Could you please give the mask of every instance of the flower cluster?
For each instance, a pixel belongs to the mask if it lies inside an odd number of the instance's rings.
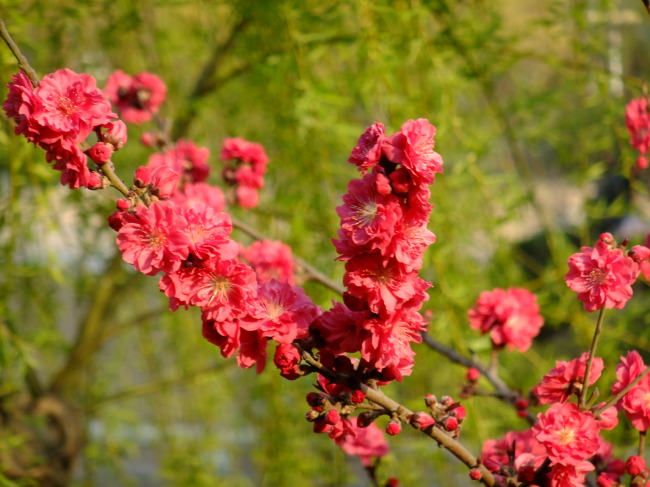
[[[499,348],[508,347],[523,352],[529,349],[533,339],[539,332],[543,324],[543,319],[539,313],[539,308],[534,294],[524,289],[512,288],[505,290],[497,288],[491,291],[485,291],[481,293],[474,307],[468,311],[469,320],[471,328],[479,331],[483,334],[489,333],[494,347]]]
[[[365,175],[350,182],[342,205],[336,209],[342,221],[338,239],[333,240],[341,259],[346,261],[344,305],[337,304],[315,324],[329,351],[336,354],[361,351],[362,366],[381,371],[385,380],[398,379],[410,373],[414,354],[409,344],[421,341],[420,333],[426,326],[418,311],[428,296],[425,291],[431,285],[418,277],[423,253],[436,237],[426,228],[431,210],[429,185],[433,183],[435,174],[442,172],[442,158],[433,150],[435,129],[425,118],[406,122],[397,133],[387,136],[382,124],[375,123],[361,136],[349,159]]]
[[[68,69],[61,69],[44,77],[35,88],[25,72],[20,72],[12,77],[12,81],[8,84],[9,92],[3,108],[7,115],[16,122],[15,133],[24,135],[28,140],[46,151],[46,161],[53,163],[52,168],[61,172],[61,184],[74,188],[85,187],[91,189],[99,189],[104,184],[99,173],[91,170],[88,166],[87,151],[98,165],[106,163],[110,158],[112,151],[120,149],[126,141],[126,127],[123,122],[119,121],[104,93],[97,86],[94,78],[86,74],[78,74]],[[93,131],[97,135],[98,143],[90,152],[84,142]]]
[[[538,399],[541,404],[551,404],[559,402],[564,403],[574,394],[580,396],[582,389],[589,354],[585,352],[579,359],[575,359],[569,362],[561,361],[556,361],[556,367],[543,377],[541,382],[533,389],[533,393]],[[602,358],[594,357],[590,371],[588,385],[593,385],[601,375],[604,365]]]
[[[264,176],[268,162],[268,158],[262,145],[247,141],[241,138],[229,138],[224,140],[221,152],[221,160],[227,163],[222,173],[224,181],[228,184],[236,187],[236,203],[244,208],[255,208],[258,204],[258,190],[264,186]]]
[[[637,163],[637,167],[644,169],[648,167],[647,155],[650,150],[650,106],[647,95],[640,98],[631,100],[626,107],[626,124],[630,137],[630,145],[639,152]]]
[[[118,109],[123,120],[128,123],[140,124],[152,120],[152,114],[156,114],[166,97],[166,87],[163,81],[153,73],[142,72],[132,77],[121,70],[117,70],[111,74],[106,83],[105,90],[110,100]]]
[[[645,431],[650,429],[650,391],[650,377],[646,374],[642,379],[627,392],[617,403],[617,408],[623,411],[634,427],[640,431]],[[621,361],[617,367],[616,372],[617,381],[612,386],[612,392],[615,396],[625,388],[647,369],[647,368],[638,352],[634,351],[630,351],[626,356],[621,357]]]
[[[640,272],[639,263],[648,259],[650,251],[646,246],[636,246],[626,252],[623,246],[617,247],[614,239],[610,234],[606,233],[601,235],[594,247],[582,247],[581,252],[573,255],[568,260],[569,270],[565,277],[566,282],[569,288],[578,293],[578,299],[583,302],[584,309],[591,312],[603,308],[609,309],[613,308],[622,309],[632,296],[632,285],[636,280]]]

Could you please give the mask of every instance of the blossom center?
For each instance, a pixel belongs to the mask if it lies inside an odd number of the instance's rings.
[[[556,435],[559,441],[562,445],[567,445],[571,443],[572,443],[575,438],[575,431],[571,429],[567,428],[563,428],[565,429],[559,430],[556,434]]]
[[[597,285],[601,285],[605,283],[607,278],[607,273],[604,269],[596,268],[591,271],[586,278],[589,289]]]
[[[380,268],[374,271],[369,271],[369,274],[372,279],[380,285],[384,285],[392,281],[393,277],[391,269],[387,268]]]
[[[58,100],[57,107],[58,110],[61,115],[68,118],[72,115],[78,112],[78,108],[74,102],[69,98],[65,96],[60,96]]]
[[[164,244],[166,239],[164,234],[158,230],[156,230],[147,236],[147,245],[148,247],[157,249],[162,247]]]
[[[369,201],[359,201],[359,204],[353,205],[352,208],[354,211],[353,221],[354,219],[354,225],[364,227],[370,225],[378,214],[378,210],[377,203],[371,200]]]
[[[213,276],[210,282],[210,286],[212,290],[209,302],[212,303],[216,299],[220,302],[224,302],[229,292],[232,287],[232,284],[228,278],[224,276]]]
[[[267,314],[270,319],[276,319],[284,313],[284,309],[281,303],[274,301],[266,301],[265,306]]]

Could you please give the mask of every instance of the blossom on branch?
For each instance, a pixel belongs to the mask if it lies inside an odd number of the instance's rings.
[[[153,73],[142,72],[132,77],[120,70],[116,70],[108,79],[104,90],[113,104],[117,106],[121,116],[127,123],[141,124],[152,119],[152,115],[157,113],[166,97],[166,87],[163,81]]]
[[[630,145],[639,152],[639,156],[637,160],[637,166],[641,169],[647,168],[648,164],[647,156],[650,149],[650,105],[647,96],[631,100],[626,107],[626,126],[630,136]]]
[[[264,186],[264,176],[268,162],[268,158],[262,145],[247,141],[241,138],[228,138],[223,141],[221,152],[221,160],[227,163],[232,160],[232,164],[227,164],[222,173],[223,178],[226,183],[236,187],[236,196],[237,204],[246,209],[257,207],[258,201],[258,190]]]
[[[561,361],[556,361],[556,367],[551,370],[533,390],[533,392],[542,404],[552,404],[558,402],[566,402],[571,395],[575,394],[579,396],[583,385],[589,353],[585,351],[579,359],[575,359],[569,362]],[[604,367],[603,359],[598,357],[594,357],[589,377],[589,386],[593,385],[599,378]]]
[[[529,291],[519,288],[510,288],[506,290],[497,288],[491,291],[485,291],[481,293],[474,307],[468,311],[471,329],[479,330],[482,334],[489,333],[493,343],[497,347],[508,346],[510,350],[515,349],[524,353],[532,344],[532,340],[539,332],[543,324],[543,319],[539,313],[539,306],[536,301],[536,296]]]
[[[581,252],[571,256],[568,261],[569,271],[564,277],[569,288],[578,293],[578,299],[583,302],[584,309],[591,312],[603,308],[609,309],[613,308],[622,309],[632,296],[632,285],[638,277],[640,271],[639,264],[621,249],[613,246],[601,239],[593,247],[582,247]]]

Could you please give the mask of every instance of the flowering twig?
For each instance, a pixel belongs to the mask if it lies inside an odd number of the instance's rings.
[[[391,412],[402,422],[410,425],[410,419],[414,412],[390,398],[382,391],[359,382],[356,378],[330,370],[319,362],[312,354],[298,347],[302,352],[302,358],[329,380],[341,385],[361,390],[369,401],[378,405]],[[490,471],[470,452],[461,444],[439,428],[432,427],[422,431],[437,442],[440,447],[444,447],[471,469],[480,469],[482,476],[481,480],[485,485],[492,486],[496,485],[496,480]]]
[[[597,409],[593,414],[597,417],[610,407],[614,406],[615,404],[647,375],[650,373],[650,368],[647,368],[638,376],[617,394],[608,401],[602,406]]]
[[[596,349],[598,340],[601,330],[604,314],[605,307],[603,306],[600,310],[590,350],[581,391],[579,404],[582,409],[584,409],[586,405],[587,395],[587,391],[589,383],[589,378]]]
[[[515,400],[522,396],[518,392],[512,391],[504,381],[488,366],[478,360],[461,355],[455,350],[440,343],[427,333],[422,332],[423,342],[432,349],[446,357],[452,362],[470,368],[476,368],[496,390],[496,397],[506,402],[513,404]],[[531,424],[536,422],[535,417],[529,412],[525,418]]]
[[[7,45],[16,59],[19,67],[29,78],[34,87],[38,86],[39,80],[35,70],[30,65],[26,58],[18,46],[13,40],[5,26],[4,21],[0,18],[0,35]]]

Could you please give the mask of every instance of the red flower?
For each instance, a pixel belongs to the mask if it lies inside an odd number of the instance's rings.
[[[122,119],[129,123],[139,124],[151,120],[153,114],[157,113],[166,96],[166,86],[160,78],[152,73],[144,72],[132,77],[117,69],[108,79],[105,90],[111,101],[120,111]]]
[[[640,431],[644,431],[650,428],[650,377],[646,375],[643,379],[624,395],[622,399],[618,402],[617,407],[624,410],[626,415],[634,427]],[[616,395],[626,387],[647,368],[638,352],[634,351],[630,351],[625,357],[621,357],[621,363],[619,363],[616,369],[617,382],[612,385],[612,394]]]
[[[538,414],[538,423],[533,426],[532,431],[536,439],[543,444],[552,463],[567,466],[571,465],[580,467],[583,461],[594,455],[599,449],[600,444],[599,437],[599,425],[590,411],[580,411],[575,403],[553,404],[545,413]]]
[[[497,346],[507,346],[511,349],[515,348],[523,353],[532,345],[532,339],[538,334],[544,320],[539,314],[539,308],[534,294],[524,289],[512,288],[505,290],[497,288],[492,291],[482,292],[476,304],[468,313],[471,328],[478,330],[483,334],[489,332],[493,343]]]
[[[586,351],[579,359],[575,359],[569,362],[561,361],[556,361],[556,367],[543,377],[542,380],[533,390],[542,404],[551,404],[557,402],[566,402],[573,393],[579,395],[581,390],[589,355]],[[604,365],[602,358],[595,357],[592,363],[592,367],[590,371],[589,386],[593,385],[601,375]]]
[[[621,249],[610,247],[606,242],[599,240],[594,247],[583,247],[581,252],[573,255],[568,259],[569,271],[565,277],[568,287],[578,293],[578,299],[583,302],[584,310],[589,311],[594,311],[604,307],[608,309],[615,308],[622,309],[627,301],[632,297],[632,285],[640,273],[639,264],[625,254]]]
[[[276,279],[294,285],[294,264],[291,249],[288,245],[275,241],[264,240],[254,242],[244,251],[243,256],[253,268],[257,274],[258,282],[262,283],[272,279]]]
[[[335,441],[343,450],[347,455],[358,455],[365,466],[370,466],[372,463],[372,457],[384,457],[389,452],[389,446],[385,439],[382,431],[373,423],[364,428],[360,428],[357,424],[357,416],[349,419],[349,422],[352,429],[352,434],[344,435]]]
[[[347,162],[357,165],[359,170],[365,171],[375,166],[379,163],[382,153],[382,144],[385,138],[385,130],[383,124],[379,123],[375,123],[369,127],[360,137]]]
[[[648,101],[648,97],[644,97],[631,100],[626,107],[626,124],[630,137],[630,145],[642,154],[646,154],[650,149],[650,107]]]

